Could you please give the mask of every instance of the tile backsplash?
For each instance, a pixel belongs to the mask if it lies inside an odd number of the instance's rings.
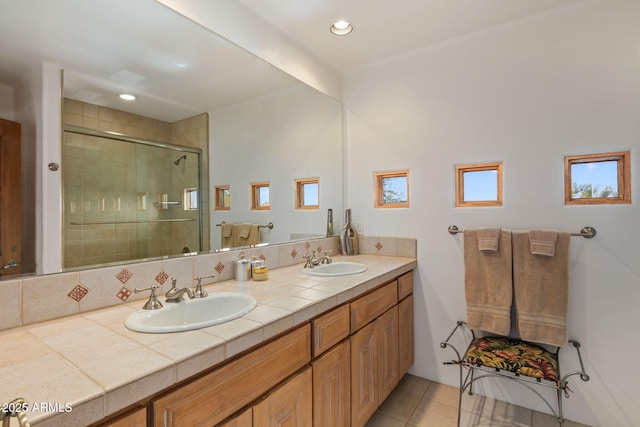
[[[134,288],[147,288],[152,285],[159,285],[158,294],[162,294],[171,287],[171,278],[177,278],[178,287],[193,286],[196,277],[216,274],[214,278],[206,280],[203,284],[207,284],[234,279],[234,262],[241,253],[250,258],[254,256],[265,260],[267,266],[271,269],[293,265],[304,261],[304,255],[314,250],[319,254],[329,250],[331,254],[340,254],[339,241],[336,237],[237,250],[232,250],[194,256],[189,256],[48,275],[2,281],[4,308],[0,312],[0,330],[12,328],[125,303],[130,301],[148,298],[148,292],[135,293]],[[417,244],[414,238],[359,236],[360,254],[410,257],[416,258]]]

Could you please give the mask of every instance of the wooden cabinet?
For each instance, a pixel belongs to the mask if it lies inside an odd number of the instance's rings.
[[[375,319],[390,308],[397,304],[397,281],[393,281],[372,292],[357,299],[350,304],[351,312],[351,332],[352,334],[367,324]]]
[[[220,427],[253,427],[253,410],[250,406],[238,415],[223,423],[217,426]]]
[[[351,336],[351,422],[352,427],[359,426],[363,426],[376,410],[378,406],[378,345],[377,322],[374,321],[361,329],[356,333]]]
[[[398,345],[399,353],[399,369],[400,375],[404,375],[413,364],[414,362],[414,313],[413,304],[414,300],[413,295],[409,295],[398,303],[398,317],[399,341]]]
[[[399,355],[398,322],[398,306],[395,306],[386,312],[377,319],[378,347],[378,374],[379,378],[378,385],[379,391],[378,396],[380,405],[385,400],[398,383],[400,379],[399,369],[398,368]]]
[[[244,406],[263,395],[280,382],[310,362],[310,325],[308,324],[272,342],[267,344],[236,360],[219,368],[207,375],[191,382],[160,398],[153,403],[154,418],[157,425],[173,426],[215,425],[239,410]]]
[[[317,357],[330,348],[347,337],[350,331],[349,314],[349,305],[345,304],[317,318],[312,321],[313,351],[313,356]]]
[[[126,414],[108,422],[101,424],[100,423],[100,427],[142,427],[147,425],[147,407],[141,407],[131,411]]]
[[[350,367],[351,363],[350,352],[350,340],[345,340],[312,362],[313,378],[313,427],[325,427],[346,426],[350,425],[351,409],[351,384]]]
[[[269,427],[282,427],[287,426],[308,427],[312,427],[312,379],[311,368],[309,367],[272,392],[263,400],[254,405],[253,410],[253,422],[256,427],[268,426]]]

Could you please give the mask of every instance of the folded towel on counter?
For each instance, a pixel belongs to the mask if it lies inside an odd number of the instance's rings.
[[[478,250],[483,251],[489,251],[496,252],[498,249],[500,234],[500,228],[484,228],[482,229],[477,229]]]
[[[509,335],[511,323],[511,309],[513,292],[512,287],[512,262],[511,231],[502,229],[499,235],[499,242],[496,251],[479,251],[477,230],[472,229],[464,231],[465,294],[467,305],[467,323],[473,329],[478,329],[502,335]]]
[[[553,257],[555,255],[557,238],[559,234],[555,231],[531,230],[529,232],[530,250],[531,254]]]
[[[568,298],[569,268],[569,253],[570,233],[557,233],[557,240],[555,246],[555,256],[537,256],[531,253],[531,244],[528,232],[514,232],[512,237],[513,243],[513,279],[515,299],[516,325],[519,335],[522,340],[553,345],[559,347],[568,343],[566,321]]]

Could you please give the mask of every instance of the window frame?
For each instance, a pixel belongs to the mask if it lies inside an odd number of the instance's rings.
[[[631,204],[631,169],[630,151],[623,151],[619,152],[611,152],[564,156],[564,185],[565,205],[584,205],[607,204]],[[573,185],[571,173],[571,166],[575,164],[600,162],[617,161],[618,197],[572,198],[572,192]]]
[[[214,210],[221,210],[223,211],[231,209],[230,185],[220,185],[214,187]],[[225,190],[229,194],[228,201],[228,206],[224,206],[224,194]]]
[[[303,179],[295,179],[295,210],[320,210],[320,178],[305,178]],[[315,205],[304,205],[305,187],[308,184],[317,184],[317,195],[318,203]]]
[[[250,184],[251,202],[251,210],[270,210],[270,181],[264,181],[262,182],[256,182]],[[264,206],[259,205],[260,195],[259,197],[260,189],[264,187],[269,188],[269,205]]]
[[[400,170],[381,172],[374,172],[374,208],[410,208],[410,188],[409,169],[404,170]],[[400,203],[384,203],[384,180],[388,178],[399,178],[403,176],[406,180],[406,202]]]
[[[465,165],[455,165],[455,189],[456,193],[455,202],[456,207],[480,207],[503,206],[503,166],[502,162],[493,162],[489,163],[485,163]],[[464,173],[471,172],[481,172],[484,171],[496,171],[497,174],[496,187],[497,200],[468,201],[464,201]]]

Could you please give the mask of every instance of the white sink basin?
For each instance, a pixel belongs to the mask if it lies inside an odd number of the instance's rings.
[[[129,315],[125,321],[125,326],[133,331],[151,333],[163,333],[185,331],[203,328],[226,322],[240,317],[248,313],[256,307],[256,301],[251,295],[229,292],[218,292],[204,298],[188,300],[177,303],[165,303],[161,309],[153,310],[139,310]]]
[[[330,264],[324,264],[316,266],[312,269],[304,268],[303,272],[308,275],[317,276],[324,276],[328,277],[335,276],[342,276],[356,274],[366,271],[367,267],[363,264],[355,262],[333,262]]]

